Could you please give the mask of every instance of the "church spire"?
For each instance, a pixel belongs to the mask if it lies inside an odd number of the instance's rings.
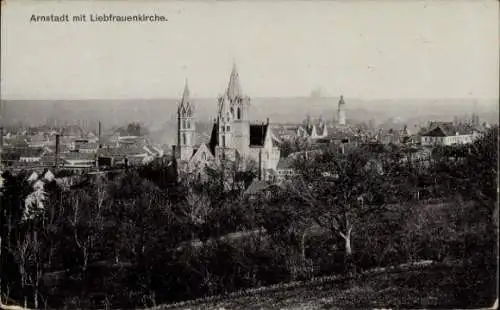
[[[191,116],[192,112],[192,109],[190,97],[190,92],[188,84],[188,80],[186,78],[185,83],[185,85],[183,93],[180,104],[179,103],[178,113],[187,116]]]
[[[185,81],[185,85],[182,98],[183,101],[188,100],[189,102],[189,99],[190,93],[188,84],[188,80],[186,77]]]
[[[234,62],[233,61],[233,66],[230,77],[227,90],[227,98],[231,100],[238,97],[241,97],[241,87],[239,79],[239,75],[236,67],[236,63]]]

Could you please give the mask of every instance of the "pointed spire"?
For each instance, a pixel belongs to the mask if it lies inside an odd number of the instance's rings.
[[[185,81],[185,85],[182,97],[182,101],[184,102],[189,101],[189,99],[190,93],[188,84],[188,80],[186,77]]]
[[[231,100],[237,97],[241,97],[241,88],[239,79],[239,75],[236,66],[236,64],[233,60],[233,66],[230,77],[227,90],[227,97]]]
[[[187,79],[185,79],[185,85],[183,93],[178,109],[178,113],[187,116],[191,116],[192,112],[192,110],[190,98],[190,92]]]

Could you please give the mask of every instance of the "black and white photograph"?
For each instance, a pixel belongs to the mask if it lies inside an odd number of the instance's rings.
[[[291,1],[209,0],[177,1],[148,0],[1,0],[0,213],[0,309],[139,309],[288,310],[311,309],[498,309],[498,221],[499,39],[499,2],[495,0],[428,1],[424,0],[295,0]]]

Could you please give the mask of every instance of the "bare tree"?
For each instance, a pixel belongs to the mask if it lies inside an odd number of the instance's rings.
[[[89,234],[82,230],[83,226],[90,225],[90,223],[82,224],[82,202],[77,191],[71,198],[71,205],[72,211],[68,219],[72,229],[73,236],[73,240],[76,246],[81,253],[82,259],[82,270],[85,275],[88,265],[90,252],[92,244],[92,234]]]
[[[313,160],[303,164],[301,173],[290,186],[290,192],[304,204],[305,216],[312,219],[316,225],[341,237],[344,241],[346,266],[350,272],[353,250],[352,239],[352,233],[356,226],[362,223],[363,217],[367,212],[372,212],[374,208],[371,204],[375,193],[379,188],[381,178],[380,163],[376,161],[372,165],[369,158],[360,152],[354,152],[346,155],[336,152],[326,152],[317,154]]]

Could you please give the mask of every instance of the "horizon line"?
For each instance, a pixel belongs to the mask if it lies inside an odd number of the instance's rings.
[[[49,98],[45,99],[27,98],[18,99],[14,98],[0,99],[0,101],[124,101],[147,100],[151,101],[164,100],[180,100],[181,96],[177,97],[169,97],[141,98],[140,97],[134,98],[71,98],[57,99]],[[344,98],[348,98],[348,100],[383,101],[404,100],[424,100],[428,101],[445,100],[500,100],[500,97],[449,97],[401,97],[397,98],[379,97],[370,98],[356,97],[346,97],[344,94]],[[339,96],[268,96],[258,96],[250,97],[250,99],[329,99],[340,98],[340,94]],[[218,96],[210,97],[201,96],[199,97],[195,97],[191,96],[191,100],[206,100],[204,99],[216,100]]]

